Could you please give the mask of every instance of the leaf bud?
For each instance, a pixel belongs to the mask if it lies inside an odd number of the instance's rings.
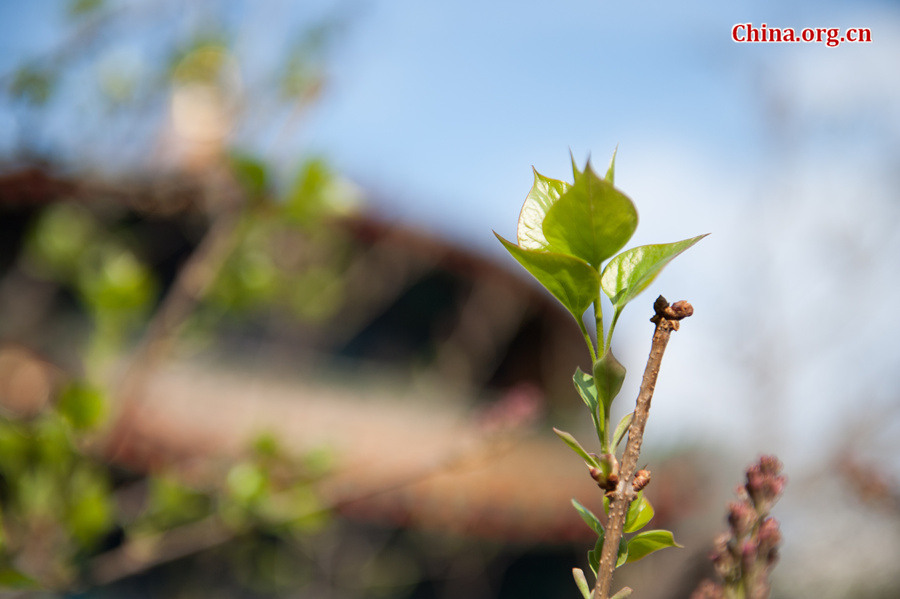
[[[639,492],[649,484],[651,478],[651,474],[649,470],[645,469],[640,469],[636,474],[633,483],[633,487],[636,492]]]

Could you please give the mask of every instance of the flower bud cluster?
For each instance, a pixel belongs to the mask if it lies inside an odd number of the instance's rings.
[[[769,596],[769,574],[777,561],[781,535],[778,522],[767,514],[783,493],[786,480],[781,474],[782,464],[773,456],[763,456],[758,462],[747,469],[747,483],[737,489],[738,500],[730,503],[728,509],[729,532],[717,537],[710,557],[721,580],[721,584],[706,581],[692,594],[692,599],[715,599],[726,596],[741,596],[750,599],[764,599]]]
[[[593,466],[589,467],[589,471],[592,478],[597,483],[600,488],[609,493],[615,490],[619,480],[619,465],[615,455],[607,453],[599,456],[595,454],[591,454],[599,464],[599,468]]]

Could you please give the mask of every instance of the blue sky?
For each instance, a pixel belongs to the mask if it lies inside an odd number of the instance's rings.
[[[633,243],[672,241],[707,231],[714,234],[662,276],[659,283],[709,305],[711,322],[728,327],[725,307],[749,292],[766,293],[763,285],[749,283],[744,273],[762,272],[786,324],[802,316],[808,302],[839,301],[844,282],[834,264],[869,277],[853,291],[852,300],[872,316],[888,309],[880,299],[894,291],[892,272],[897,265],[896,239],[890,226],[896,222],[895,172],[900,148],[900,13],[897,2],[858,1],[614,2],[476,2],[432,3],[372,1],[343,4],[352,18],[328,59],[331,80],[323,99],[287,137],[274,144],[282,120],[236,130],[234,143],[252,148],[288,171],[304,153],[322,153],[371,194],[371,209],[508,261],[490,230],[512,237],[518,210],[531,182],[531,165],[551,177],[568,177],[570,150],[580,162],[590,155],[601,169],[618,144],[617,183],[635,199],[642,219]],[[258,73],[280,53],[296,24],[328,12],[335,3],[274,1],[230,4],[225,14],[237,28],[248,106],[261,95]],[[56,42],[65,24],[57,1],[0,5],[0,73],[24,57],[39,56]],[[82,67],[64,98],[51,114],[52,134],[70,162],[102,150],[98,133],[115,121],[89,112],[91,71]],[[874,43],[829,48],[819,44],[736,44],[729,38],[732,25],[744,22],[784,27],[871,27]],[[135,11],[122,38],[110,41],[111,53],[126,51],[153,58],[161,42],[204,15],[184,8],[182,21],[156,23],[151,11]],[[842,347],[879,348],[885,325],[866,324],[846,333]],[[841,420],[826,414],[804,422],[803,443]],[[110,159],[144,154],[140,145],[103,150]],[[12,120],[0,108],[0,147],[8,147]],[[868,368],[885,367],[885,350],[862,359]],[[833,239],[846,239],[856,254],[835,254]],[[837,385],[820,377],[818,394],[834,394]],[[710,376],[730,370],[713,360]],[[703,409],[716,413],[712,390]],[[839,353],[831,358],[837,364],[848,357]],[[749,430],[738,420],[733,431]]]

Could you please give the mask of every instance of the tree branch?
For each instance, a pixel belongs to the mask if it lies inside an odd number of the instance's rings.
[[[611,585],[628,508],[637,493],[633,484],[649,410],[664,352],[672,332],[678,330],[680,320],[693,314],[693,308],[688,302],[682,301],[676,302],[670,306],[663,296],[659,296],[654,304],[655,316],[650,320],[656,324],[650,352],[637,399],[633,419],[629,431],[629,436],[621,466],[618,485],[615,490],[608,494],[610,501],[610,509],[594,594],[594,599],[609,599]]]

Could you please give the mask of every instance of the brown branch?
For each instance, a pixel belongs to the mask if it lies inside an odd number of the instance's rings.
[[[174,281],[148,325],[143,338],[130,360],[114,394],[116,403],[107,438],[103,441],[104,452],[112,461],[122,449],[124,440],[129,436],[146,388],[148,378],[170,350],[182,325],[206,294],[237,242],[243,198],[236,184],[227,173],[214,173],[207,185],[206,192],[210,204],[214,204],[212,221],[201,242],[179,270]]]
[[[663,296],[659,296],[654,304],[655,315],[651,320],[656,326],[652,341],[651,349],[636,402],[636,406],[622,463],[617,488],[609,494],[610,509],[594,593],[594,599],[609,599],[611,585],[628,508],[637,493],[633,483],[651,402],[660,368],[663,355],[671,333],[679,328],[679,321],[693,314],[693,307],[685,301],[676,302],[670,306]]]

